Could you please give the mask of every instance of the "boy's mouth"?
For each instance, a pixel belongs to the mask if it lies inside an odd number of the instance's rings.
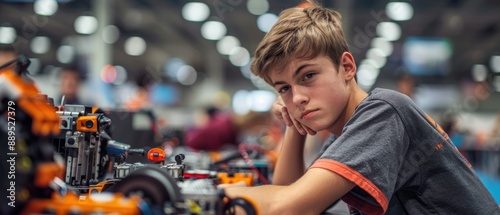
[[[317,111],[315,110],[307,110],[303,112],[302,113],[300,118],[302,119],[306,119],[312,117],[312,115]]]

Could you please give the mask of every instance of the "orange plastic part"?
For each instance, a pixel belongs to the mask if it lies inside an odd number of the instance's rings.
[[[209,151],[208,153],[211,160],[212,161],[214,162],[219,160],[222,159],[222,156],[220,152],[214,151]]]
[[[5,79],[7,84],[16,98],[10,98],[16,103],[11,107],[13,108],[22,110],[30,116],[32,120],[32,134],[44,136],[59,134],[60,130],[59,127],[60,123],[60,119],[55,110],[55,107],[49,104],[48,100],[43,97],[39,96],[39,91],[33,83],[22,79],[17,73],[12,70],[2,70],[0,73],[0,80]]]
[[[64,168],[63,166],[56,163],[43,163],[38,165],[37,172],[35,180],[35,185],[39,187],[48,187],[50,183],[55,177],[62,178],[63,178]]]
[[[98,132],[98,127],[97,116],[79,116],[77,120],[77,126],[76,130],[78,131],[85,132]]]
[[[117,193],[110,193],[87,196],[79,196],[71,192],[63,196],[54,193],[50,199],[34,199],[28,202],[21,215],[42,214],[49,212],[52,214],[108,214],[133,215],[140,215],[141,213],[139,207],[141,199],[137,196],[125,197],[121,194]]]
[[[92,113],[94,114],[95,113],[100,109],[97,107],[92,107],[91,112]]]
[[[147,156],[149,160],[156,163],[163,162],[165,160],[166,156],[165,151],[159,148],[153,148],[148,151]]]
[[[253,177],[253,173],[235,173],[231,175],[225,172],[219,172],[216,177],[220,179],[220,184],[231,184],[243,181],[245,182],[247,186],[253,186],[253,181],[254,181]]]
[[[115,184],[116,181],[115,180],[111,180],[109,181],[105,181],[97,183],[99,184],[89,186],[88,196],[89,196],[96,193],[100,193],[104,191],[111,186]]]

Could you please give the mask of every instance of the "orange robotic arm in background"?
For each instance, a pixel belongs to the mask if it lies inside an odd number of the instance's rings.
[[[0,67],[0,98],[7,99],[9,103],[8,105],[10,109],[7,117],[15,117],[15,109],[23,110],[25,113],[29,115],[32,120],[32,131],[35,135],[46,136],[60,133],[59,124],[59,116],[57,115],[54,107],[48,103],[46,96],[42,95],[31,80],[27,77],[23,77],[23,71],[17,73],[12,67],[21,59],[17,58]],[[7,107],[3,107],[0,109],[7,109]]]

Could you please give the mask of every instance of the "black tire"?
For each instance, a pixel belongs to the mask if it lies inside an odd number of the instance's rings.
[[[227,215],[233,215],[237,212],[236,211],[235,207],[239,207],[243,209],[244,210],[246,215],[257,215],[257,211],[252,203],[247,200],[243,198],[238,198],[240,197],[232,199],[225,205],[224,210],[224,214]]]
[[[175,180],[163,169],[148,166],[133,172],[108,189],[112,192],[122,193],[126,196],[128,196],[139,193],[142,197],[144,201],[153,206],[163,207],[166,205],[174,205],[184,200]]]

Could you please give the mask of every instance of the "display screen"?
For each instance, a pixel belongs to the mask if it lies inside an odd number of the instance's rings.
[[[449,63],[452,53],[452,46],[449,40],[444,38],[409,37],[405,42],[403,48],[403,60],[404,64],[411,74],[425,76],[444,76],[448,74],[450,68]]]

